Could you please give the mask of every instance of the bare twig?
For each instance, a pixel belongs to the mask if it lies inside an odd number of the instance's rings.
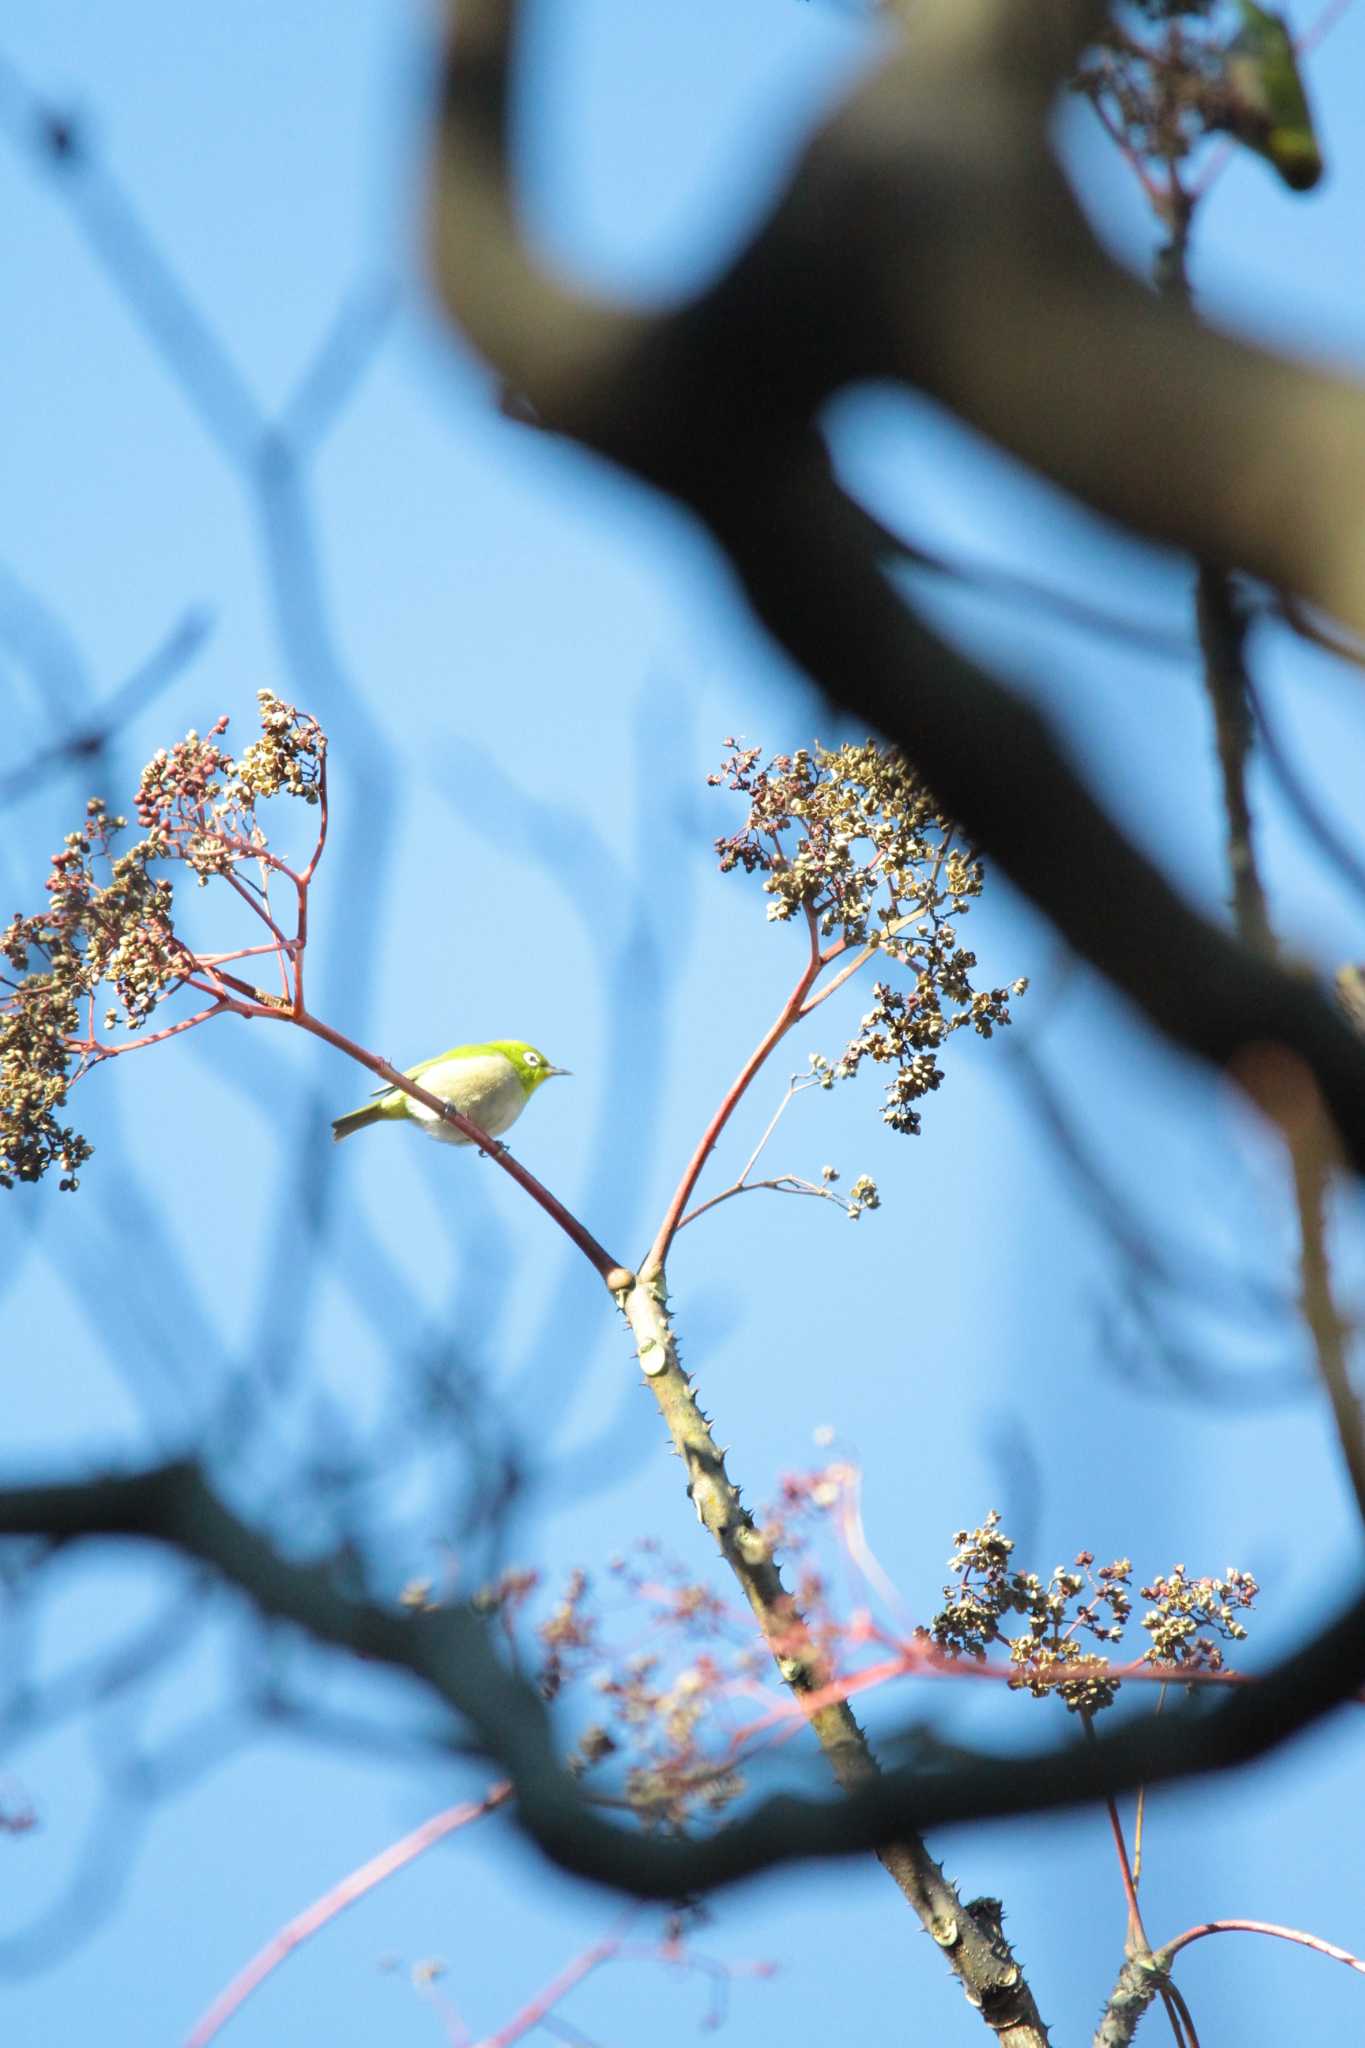
[[[1162,1947],[1161,1954],[1167,1960],[1195,1941],[1212,1934],[1231,1931],[1242,1931],[1285,1940],[1340,1962],[1358,1973],[1365,1974],[1365,1960],[1356,1954],[1308,1933],[1277,1924],[1255,1920],[1229,1918],[1204,1923],[1192,1928]]]
[[[185,2038],[184,2048],[205,2048],[258,1987],[291,1953],[337,1916],[429,1848],[505,1804],[513,1789],[508,1783],[492,1786],[483,1799],[451,1806],[427,1820],[350,1873],[282,1927],[232,1979],[204,2011]]]
[[[683,1173],[640,1270],[644,1276],[661,1275],[673,1241],[708,1158],[755,1077],[781,1041],[801,1018],[807,995],[820,974],[824,958],[819,949],[813,923],[808,914],[812,937],[811,957],[786,1002],[745,1063],[717,1107]]]
[[[745,1192],[769,1191],[827,1200],[848,1211],[848,1200],[829,1183],[834,1176],[832,1169],[826,1169],[827,1178],[818,1184],[791,1173],[753,1180],[749,1177],[770,1140],[781,1118],[796,1096],[819,1084],[817,1075],[795,1075],[790,1078],[786,1092],[736,1179],[727,1187],[687,1211],[676,1226],[680,1230],[721,1204]],[[802,1014],[807,1014],[812,1005],[808,1003]]]

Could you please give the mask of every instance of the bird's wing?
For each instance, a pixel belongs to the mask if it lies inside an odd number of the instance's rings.
[[[433,1068],[467,1053],[470,1048],[456,1047],[417,1063],[404,1071],[406,1078],[416,1080]],[[397,1092],[385,1083],[371,1093],[372,1100]]]

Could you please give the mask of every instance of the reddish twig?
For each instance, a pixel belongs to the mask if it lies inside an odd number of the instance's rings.
[[[801,1018],[806,997],[821,972],[824,960],[815,937],[814,918],[807,912],[812,931],[812,954],[795,988],[721,1100],[686,1167],[640,1271],[646,1277],[661,1273],[693,1192],[708,1159],[725,1128],[751,1084],[775,1048]]]
[[[259,1985],[298,1947],[339,1914],[437,1842],[506,1803],[513,1791],[509,1782],[496,1783],[481,1801],[463,1803],[438,1813],[349,1874],[279,1930],[212,2002],[185,2038],[184,2048],[206,2048]]]
[[[157,1044],[198,1025],[227,1010],[242,1010],[242,1006],[217,997],[211,1005],[175,1023],[117,1045],[111,1045],[94,1037],[92,1023],[90,1037],[85,1041],[77,1041],[71,1049],[95,1063]]]
[[[1121,1879],[1128,1911],[1130,1946],[1147,1952],[1150,1947],[1143,1925],[1135,1881],[1120,1816],[1113,1795],[1106,1795],[1105,1804],[1121,1872]],[[1081,1717],[1087,1739],[1093,1742],[1095,1738],[1091,1716],[1083,1713]]]
[[[308,890],[326,845],[329,818],[325,751],[319,766],[318,793],[319,827],[312,853],[303,871],[294,877],[296,892],[296,951],[294,957],[294,999],[297,1011],[302,1015],[306,1006],[303,974],[304,958],[308,935]]]
[[[1172,1982],[1160,1986],[1160,1994],[1171,2025],[1177,2048],[1200,2048],[1199,2038],[1188,2006],[1181,1992]]]
[[[1232,1918],[1203,1923],[1189,1929],[1163,1947],[1160,1953],[1167,1960],[1195,1941],[1208,1935],[1224,1932],[1239,1931],[1264,1935],[1289,1941],[1340,1962],[1359,1973],[1365,1974],[1365,1960],[1351,1952],[1306,1932],[1277,1924],[1248,1919]]]
[[[625,1945],[620,1935],[606,1937],[588,1947],[572,1960],[538,1993],[494,2033],[483,2037],[476,2048],[509,2048],[537,2026],[579,1984],[604,1964],[620,1956]],[[633,1912],[625,1915],[625,1925],[633,1916]]]
[[[677,1227],[680,1230],[729,1199],[746,1192],[765,1191],[840,1202],[840,1197],[833,1188],[812,1183],[790,1173],[754,1181],[742,1179],[701,1203],[681,1218]]]
[[[473,2048],[511,2048],[535,2028],[545,2025],[557,2007],[574,1988],[606,1963],[624,1959],[649,1960],[708,1976],[715,1994],[738,1975],[765,1977],[773,1974],[774,1965],[764,1962],[730,1965],[688,1953],[675,1924],[658,1943],[625,1940],[624,1933],[607,1936],[585,1948],[538,1993],[496,2031],[480,2038]],[[713,2027],[719,2022],[719,2011],[708,2013],[705,2023]],[[620,1923],[624,1928],[636,1915],[633,1907]]]

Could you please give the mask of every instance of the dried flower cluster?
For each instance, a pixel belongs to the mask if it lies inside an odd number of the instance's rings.
[[[1215,1671],[1225,1669],[1225,1659],[1217,1641],[1198,1631],[1210,1629],[1225,1640],[1241,1641],[1248,1631],[1236,1618],[1236,1610],[1250,1608],[1260,1588],[1253,1576],[1230,1566],[1224,1577],[1187,1578],[1184,1564],[1177,1564],[1169,1576],[1159,1578],[1141,1588],[1141,1598],[1155,1603],[1141,1621],[1153,1640],[1145,1660],[1162,1665],[1182,1665],[1194,1670]]]
[[[554,1699],[572,1682],[589,1688],[599,1712],[580,1733],[569,1761],[579,1774],[619,1759],[623,1801],[647,1827],[681,1827],[694,1814],[719,1812],[739,1795],[744,1786],[721,1713],[740,1677],[755,1684],[764,1666],[764,1651],[748,1624],[646,1538],[611,1563],[607,1584],[612,1594],[624,1594],[627,1645],[617,1642],[608,1605],[587,1573],[575,1569],[545,1617],[533,1624],[529,1603],[541,1586],[538,1574],[512,1568],[476,1597],[476,1605],[500,1623],[517,1655],[527,1632],[533,1637],[535,1678],[544,1697]],[[637,1648],[641,1613],[649,1615],[651,1647]]]
[[[891,1070],[883,1115],[890,1127],[910,1135],[920,1130],[917,1102],[941,1084],[939,1053],[951,1033],[968,1026],[985,1038],[1010,1021],[1009,1000],[1028,986],[1021,978],[1008,987],[977,991],[970,977],[977,957],[959,945],[956,926],[984,885],[982,865],[974,852],[955,843],[956,829],[902,756],[871,741],[830,750],[818,745],[763,762],[760,750],[729,739],[725,763],[709,780],[747,798],[748,814],[742,829],[715,841],[722,872],[760,873],[771,900],[768,919],[785,922],[804,914],[817,938],[833,941],[824,955],[830,964],[845,951],[883,959],[903,972],[907,986],[880,979],[874,986],[872,1006],[842,1054],[832,1062],[819,1052],[811,1056],[812,1075],[825,1087],[855,1074],[864,1059]]]
[[[62,1168],[61,1188],[74,1190],[78,1167],[91,1155],[88,1141],[58,1120],[74,1077],[84,1005],[88,1013],[100,984],[111,985],[134,1029],[181,974],[171,950],[170,885],[147,872],[151,856],[144,842],[115,857],[111,847],[127,821],[109,814],[101,800],[90,799],[85,822],[52,858],[46,910],[29,916],[15,914],[0,937],[0,949],[19,978],[2,977],[7,994],[0,1006],[0,1186],[11,1188],[15,1180],[36,1181],[54,1165]]]
[[[827,1164],[821,1168],[821,1191],[830,1200],[842,1208],[850,1220],[857,1220],[864,1211],[875,1211],[881,1206],[879,1190],[874,1180],[866,1174],[859,1174],[851,1184],[846,1195],[840,1192],[835,1185],[840,1177],[837,1168]]]
[[[579,1773],[611,1764],[620,1771],[621,1797],[646,1827],[677,1828],[728,1807],[745,1789],[744,1769],[757,1743],[792,1725],[791,1704],[770,1693],[771,1647],[756,1635],[748,1610],[730,1605],[651,1539],[641,1539],[612,1561],[600,1584],[578,1569],[538,1621],[532,1597],[542,1590],[536,1574],[511,1568],[475,1602],[507,1632],[514,1653],[533,1670],[542,1694],[553,1700],[569,1687],[588,1689],[598,1703],[569,1760]],[[777,1499],[763,1508],[757,1521],[768,1552],[782,1551],[806,1655],[813,1649],[827,1680],[848,1671],[850,1654],[866,1645],[860,1616],[851,1624],[839,1616],[834,1588],[817,1555],[817,1545],[846,1545],[844,1522],[855,1511],[860,1474],[847,1460],[833,1460],[813,1471],[783,1475]],[[428,1604],[430,1589],[422,1584],[408,1595],[413,1604]]]
[[[967,1026],[988,1039],[996,1027],[1010,1024],[1009,997],[1021,995],[1028,984],[1021,977],[1008,988],[974,991],[967,976],[976,959],[970,952],[953,951],[954,936],[950,926],[943,926],[933,942],[942,950],[941,958],[920,969],[913,992],[879,981],[873,985],[873,1003],[835,1067],[838,1078],[852,1078],[865,1058],[894,1070],[885,1090],[884,1121],[899,1132],[915,1136],[922,1126],[916,1102],[939,1087],[943,1077],[936,1051],[951,1033]],[[954,1013],[944,1014],[943,999],[963,1006]]]
[[[0,980],[0,1187],[40,1179],[53,1165],[62,1168],[61,1187],[75,1189],[78,1167],[91,1155],[88,1142],[59,1119],[72,1085],[87,1068],[120,1049],[98,1038],[95,1019],[104,990],[103,1028],[139,1032],[163,1000],[186,985],[205,988],[201,961],[174,932],[172,882],[158,867],[183,861],[204,885],[214,875],[231,874],[256,907],[268,909],[268,881],[240,880],[237,869],[257,870],[267,858],[265,835],[254,814],[257,800],[282,792],[316,803],[326,742],[316,721],[264,691],[259,694],[262,734],[236,765],[219,744],[227,719],[158,753],[142,772],[134,804],[144,837],[120,852],[114,849],[128,822],[91,798],[84,823],[52,858],[44,911],[15,915],[0,936],[0,949],[13,972]]]
[[[839,931],[851,946],[880,942],[896,958],[902,930],[930,912],[945,890],[959,911],[981,888],[981,866],[958,849],[948,866],[952,829],[921,782],[899,755],[870,741],[830,750],[818,744],[762,763],[761,749],[726,739],[723,767],[707,778],[710,786],[724,786],[748,798],[749,814],[742,830],[715,841],[722,871],[762,872],[771,920],[788,920],[810,906],[825,938]]]
[[[989,1645],[1007,1645],[1014,1672],[1009,1683],[1038,1697],[1058,1694],[1070,1710],[1092,1715],[1113,1702],[1120,1683],[1107,1659],[1084,1641],[1117,1644],[1131,1615],[1131,1561],[1124,1558],[1095,1570],[1093,1553],[1081,1551],[1072,1568],[1056,1567],[1048,1580],[1010,1568],[1014,1544],[1000,1529],[1000,1516],[992,1511],[978,1529],[957,1532],[949,1569],[957,1579],[944,1589],[944,1606],[920,1636],[948,1655],[984,1660]],[[1189,1579],[1180,1564],[1169,1575],[1141,1588],[1141,1597],[1154,1603],[1141,1620],[1152,1644],[1138,1661],[1198,1673],[1225,1669],[1222,1650],[1206,1629],[1227,1640],[1244,1640],[1246,1631],[1233,1610],[1249,1608],[1259,1589],[1253,1577],[1230,1567],[1224,1578]],[[1011,1637],[1003,1625],[1011,1615],[1023,1619],[1023,1630]]]

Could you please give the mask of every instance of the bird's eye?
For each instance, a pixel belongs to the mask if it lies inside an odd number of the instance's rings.
[[[531,1067],[538,1067],[541,1063],[541,1058],[536,1052],[532,1051],[525,1056],[527,1065]]]

